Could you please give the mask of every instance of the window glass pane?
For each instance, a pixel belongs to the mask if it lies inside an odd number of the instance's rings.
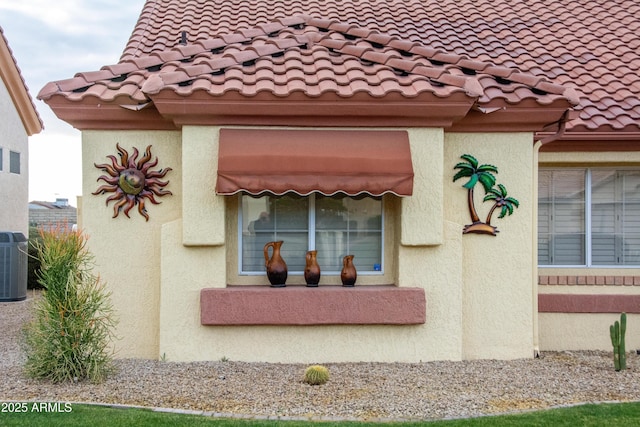
[[[584,265],[586,261],[585,254],[585,220],[584,203],[585,170],[581,169],[559,170],[549,170],[541,169],[539,173],[538,212],[538,261],[540,265]]]
[[[552,206],[550,196],[552,172],[547,170],[540,169],[538,175],[539,180],[538,187],[538,265],[545,265],[551,264],[550,238],[551,222],[550,218],[551,206]]]
[[[380,271],[382,263],[382,201],[376,198],[368,197],[354,198],[343,196],[336,196],[330,197],[318,195],[315,203],[316,249],[318,253],[318,261],[323,271],[332,271],[336,272],[342,270],[342,260],[344,256],[350,254],[354,255],[354,263],[359,271]]]
[[[623,181],[622,186],[623,199],[622,222],[621,226],[623,238],[622,239],[622,258],[621,263],[625,265],[640,265],[640,171],[626,171],[621,173]]]
[[[592,170],[592,264],[597,265],[640,265],[640,171],[619,171],[603,169]]]
[[[592,202],[591,206],[592,218],[592,263],[596,265],[614,265],[619,255],[617,247],[621,242],[615,243],[620,231],[616,232],[617,224],[616,217],[620,214],[619,210],[621,206],[619,204],[621,193],[615,188],[619,185],[615,171],[603,170],[594,170],[592,173]]]
[[[11,173],[20,174],[20,153],[16,152],[10,151],[10,171]]]
[[[289,271],[303,271],[305,264],[305,255],[308,248],[308,199],[298,196],[265,196],[256,198],[246,195],[242,195],[242,270],[246,272],[257,271],[261,272],[265,271],[265,264],[263,248],[267,242],[279,240],[284,241],[281,250],[281,254],[287,265]]]
[[[243,272],[265,272],[263,246],[270,241],[283,240],[281,252],[290,273],[302,273],[305,265],[305,255],[307,250],[315,248],[318,252],[318,261],[323,273],[337,273],[341,271],[343,257],[348,254],[353,254],[356,267],[360,272],[382,270],[383,231],[382,210],[382,202],[380,198],[365,197],[353,198],[345,196],[327,197],[315,194],[307,197],[294,195],[253,197],[245,194],[241,199],[241,267]],[[310,236],[315,238],[315,244],[310,240]]]
[[[0,148],[0,171],[4,170],[3,169],[3,150],[1,146]]]

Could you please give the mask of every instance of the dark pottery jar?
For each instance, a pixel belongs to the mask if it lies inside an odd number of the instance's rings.
[[[286,280],[288,275],[287,266],[284,260],[281,256],[280,251],[283,241],[267,242],[264,247],[264,254],[266,270],[268,279],[272,287],[285,287]],[[269,255],[269,248],[273,249],[270,257]]]
[[[309,287],[317,287],[320,279],[321,271],[317,261],[317,250],[311,250],[306,253],[306,264],[304,272],[304,277],[308,288]]]
[[[355,285],[357,277],[357,272],[355,266],[353,262],[354,255],[348,255],[343,258],[343,267],[341,273],[341,279],[343,286],[348,287],[352,287]]]

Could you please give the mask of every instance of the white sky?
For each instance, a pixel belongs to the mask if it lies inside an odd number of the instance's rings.
[[[69,199],[70,204],[76,206],[76,199],[82,192],[81,153],[80,132],[56,117],[48,106],[35,98],[46,82],[71,78],[78,72],[99,70],[103,66],[117,63],[141,11],[145,0],[0,0],[0,24],[45,127],[42,132],[29,138],[29,200],[53,201],[58,197]]]

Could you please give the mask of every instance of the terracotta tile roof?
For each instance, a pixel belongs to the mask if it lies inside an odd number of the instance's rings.
[[[61,116],[79,127],[99,127],[109,106],[119,106],[112,111],[114,120],[131,120],[119,105],[138,111],[138,119],[146,117],[151,128],[203,122],[215,116],[222,124],[232,119],[236,123],[259,124],[262,116],[266,123],[292,124],[280,116],[307,115],[309,124],[341,124],[337,117],[371,117],[375,122],[388,115],[386,124],[423,125],[427,114],[433,124],[461,130],[494,129],[497,125],[535,130],[559,118],[563,111],[579,102],[564,135],[588,138],[597,134],[639,141],[640,122],[640,6],[636,0],[602,1],[598,0],[540,1],[514,4],[505,0],[442,0],[436,3],[416,0],[403,1],[239,0],[214,1],[157,0],[146,3],[119,63],[91,73],[79,73],[72,79],[49,83],[39,94]],[[101,104],[102,114],[86,112],[87,106]],[[86,108],[81,118],[77,117],[73,104]]]

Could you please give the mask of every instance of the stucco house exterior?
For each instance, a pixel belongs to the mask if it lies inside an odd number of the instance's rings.
[[[0,230],[5,231],[20,232],[28,237],[28,137],[38,133],[42,130],[42,124],[7,40],[0,27],[0,118],[0,178]]]
[[[640,76],[639,6],[634,2],[541,2],[514,5],[505,1],[245,1],[198,1],[148,0],[118,63],[47,84],[38,95],[61,118],[82,131],[84,188],[78,218],[120,316],[118,354],[124,357],[166,358],[179,361],[222,359],[282,362],[408,361],[531,358],[541,349],[609,349],[608,325],[623,311],[629,312],[627,348],[640,346],[640,334],[632,332],[640,319],[640,189]],[[270,287],[265,272],[265,243],[281,240],[288,273],[285,287]],[[319,287],[305,287],[305,253],[316,249],[321,271]],[[353,253],[358,275],[355,287],[341,287],[342,258]]]

